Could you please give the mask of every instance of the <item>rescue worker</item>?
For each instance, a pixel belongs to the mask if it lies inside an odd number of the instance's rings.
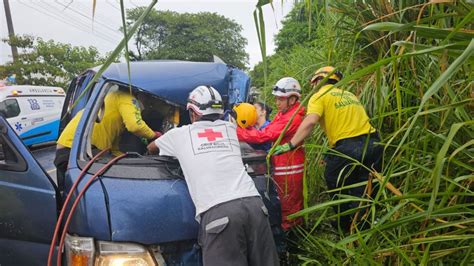
[[[235,121],[239,127],[245,128],[248,127],[252,127],[256,124],[257,120],[257,112],[256,107],[249,103],[236,103],[233,108],[233,112],[232,117],[233,119],[235,115]]]
[[[272,110],[269,106],[262,102],[255,102],[254,105],[256,109],[257,113],[257,121],[254,127],[258,130],[263,130],[270,122],[269,115],[271,114]],[[272,145],[272,143],[273,142],[269,141],[261,144],[251,144],[252,147],[257,150],[263,150],[267,152],[268,152]]]
[[[151,140],[156,138],[162,134],[159,132],[155,132],[146,125],[141,116],[141,112],[138,100],[126,89],[121,90],[114,90],[108,93],[104,100],[104,112],[103,117],[100,122],[94,124],[91,140],[92,145],[99,150],[110,148],[113,154],[117,155],[121,153],[118,148],[121,133],[126,129],[130,132],[138,136]],[[56,149],[56,156],[54,162],[57,169],[57,177],[58,187],[61,192],[64,192],[65,186],[65,173],[67,169],[67,165],[69,160],[70,148],[71,150],[74,135],[83,112],[81,109],[66,126],[58,139]]]
[[[243,164],[235,125],[229,122],[220,120],[223,113],[223,103],[219,92],[210,86],[198,86],[189,95],[187,106],[192,124],[172,129],[165,134],[148,145],[149,153],[153,154],[159,151],[160,155],[176,157],[181,165],[188,187],[190,194],[196,208],[196,220],[200,223],[200,227],[198,240],[202,248],[203,261],[204,265],[278,265],[279,263],[268,219],[268,213],[251,178],[247,173]]]
[[[310,99],[306,116],[294,136],[288,142],[276,147],[275,153],[282,154],[289,152],[302,143],[311,132],[315,125],[319,122],[327,137],[330,145],[333,149],[362,163],[370,169],[381,170],[383,148],[373,143],[380,141],[375,128],[371,124],[363,106],[354,94],[332,86],[342,79],[342,74],[329,66],[317,70],[310,81],[315,86],[331,73],[326,84],[319,89]],[[360,166],[354,166],[353,160],[332,154],[326,154],[325,159],[326,164],[325,177],[329,191],[339,188],[368,180],[369,171]],[[363,197],[366,186],[359,186],[354,188],[344,189],[337,193]],[[335,212],[340,213],[358,207],[360,202],[355,201],[335,206]],[[349,230],[354,215],[340,216],[340,225],[343,230]]]
[[[288,153],[277,155],[272,157],[272,161],[274,168],[274,175],[273,177],[276,182],[277,188],[281,202],[283,220],[281,225],[285,231],[289,230],[292,226],[303,223],[301,218],[290,220],[286,217],[290,214],[300,211],[303,207],[303,191],[304,151],[302,147],[298,148]],[[237,128],[237,134],[240,141],[244,141],[253,144],[257,144],[276,141],[283,130],[287,123],[300,105],[299,101],[301,94],[301,87],[298,81],[291,77],[286,77],[279,80],[274,87],[272,93],[275,97],[278,112],[272,121],[263,130],[258,130],[252,127],[244,128]],[[304,108],[301,108],[299,112],[297,113],[281,141],[282,144],[286,144],[294,135],[304,116]]]

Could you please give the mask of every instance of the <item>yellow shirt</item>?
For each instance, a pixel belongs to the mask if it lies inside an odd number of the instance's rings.
[[[73,139],[79,122],[83,112],[83,110],[80,110],[70,121],[66,126],[59,137],[57,141],[57,144],[59,144],[70,149],[72,146]]]
[[[331,85],[325,85],[311,97],[308,106],[307,114],[316,114],[320,116],[320,124],[327,136],[330,144],[332,147],[339,140],[371,133],[377,131],[370,124],[368,115],[366,113],[364,108],[355,95],[347,91],[344,91]],[[327,92],[330,88],[331,90]]]
[[[138,105],[138,101],[128,92],[118,91],[110,92],[105,98],[104,103],[104,114],[100,123],[95,123],[93,129],[91,143],[100,150],[110,148],[114,154],[119,154],[119,138],[125,129],[138,136],[148,139],[154,138],[155,134],[153,130],[148,127],[142,119],[140,109]],[[72,140],[82,113],[82,109],[69,123],[66,127],[58,140],[58,144],[68,147],[72,147]]]

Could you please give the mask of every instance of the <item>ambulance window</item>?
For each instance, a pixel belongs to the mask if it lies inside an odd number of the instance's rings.
[[[16,99],[7,99],[1,102],[0,103],[0,115],[4,116],[6,118],[10,118],[18,116],[20,113],[20,108]]]

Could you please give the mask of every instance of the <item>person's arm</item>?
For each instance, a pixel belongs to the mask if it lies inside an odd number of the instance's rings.
[[[141,111],[137,105],[137,101],[134,97],[129,94],[122,94],[119,100],[119,111],[122,118],[123,123],[124,123],[127,130],[135,135],[148,139],[152,139],[156,137],[155,132],[151,129],[148,126],[143,120],[141,116]]]
[[[302,143],[307,136],[309,136],[313,129],[315,125],[319,122],[320,116],[317,114],[308,114],[304,119],[293,137],[290,141],[293,146],[295,147]]]
[[[158,153],[163,156],[171,156],[176,157],[176,145],[174,139],[175,130],[171,130],[159,137],[155,140],[148,144],[147,148],[149,154],[158,154]]]
[[[159,149],[155,142],[154,141],[150,143],[149,143],[147,147],[149,155],[150,154],[157,154],[159,153]]]
[[[245,129],[238,127],[237,129],[237,133],[239,141],[245,141],[245,142],[258,144],[267,142],[272,141],[276,141],[285,127],[289,119],[280,119],[276,118],[266,127],[261,130],[257,130],[257,129],[253,127],[249,127]],[[290,134],[293,132],[295,132],[297,127],[294,125],[298,125],[301,118],[297,115],[292,122],[290,126],[286,132],[286,134]]]
[[[300,126],[298,128],[295,134],[290,141],[284,144],[276,146],[274,150],[273,155],[277,155],[288,152],[296,148],[299,144],[303,142],[305,138],[309,135],[314,127],[318,122],[320,118],[321,117],[317,114],[308,114],[302,122]]]

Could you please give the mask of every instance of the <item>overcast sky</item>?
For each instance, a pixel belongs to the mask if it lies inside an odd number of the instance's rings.
[[[9,0],[15,34],[27,34],[40,37],[46,40],[52,39],[56,41],[77,46],[95,46],[103,54],[114,49],[122,36],[118,29],[121,24],[121,20],[118,0],[97,0],[96,12],[94,22],[92,22],[92,6],[93,0]],[[251,67],[261,60],[260,50],[253,17],[253,13],[257,0],[168,0],[159,0],[155,7],[160,10],[170,10],[182,13],[195,13],[204,11],[215,12],[233,20],[242,25],[243,29],[242,35],[249,41],[246,50],[249,55],[249,62]],[[268,5],[264,7],[267,42],[267,54],[272,54],[274,48],[273,35],[277,33],[281,25],[281,20],[291,9],[293,2],[286,0],[282,1],[276,0],[274,4],[274,10]],[[0,39],[6,38],[8,34],[3,3],[0,6]],[[0,48],[0,65],[11,60],[11,48],[2,42]],[[148,5],[149,0],[124,0],[127,8]]]

